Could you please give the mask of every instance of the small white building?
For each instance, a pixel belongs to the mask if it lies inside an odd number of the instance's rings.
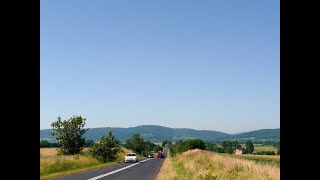
[[[237,149],[234,151],[234,154],[245,154],[245,149],[241,148]]]

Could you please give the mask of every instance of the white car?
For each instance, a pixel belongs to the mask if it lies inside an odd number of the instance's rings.
[[[125,163],[130,162],[138,162],[138,155],[135,153],[129,153],[124,157],[124,161]]]

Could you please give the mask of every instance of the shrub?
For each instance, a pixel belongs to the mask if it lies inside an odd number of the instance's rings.
[[[253,153],[256,155],[276,155],[274,151],[257,151]]]
[[[104,162],[108,162],[113,161],[117,159],[117,153],[120,152],[120,145],[113,135],[112,134],[109,130],[107,138],[106,136],[102,136],[100,139],[100,141],[94,144],[90,152],[91,152],[92,156],[100,161]]]

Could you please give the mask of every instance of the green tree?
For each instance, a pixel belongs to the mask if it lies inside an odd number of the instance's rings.
[[[206,145],[204,141],[200,139],[190,139],[186,140],[178,140],[173,146],[171,142],[168,142],[170,150],[172,154],[185,152],[186,151],[193,149],[202,149],[202,150],[206,149]]]
[[[161,146],[157,145],[153,147],[153,151],[156,152],[161,151],[163,148]]]
[[[40,143],[40,147],[51,147],[51,143],[49,141],[45,140],[41,140]]]
[[[254,146],[251,140],[247,140],[246,143],[246,151],[248,154],[252,154],[254,150]]]
[[[126,141],[125,146],[125,147],[134,151],[139,154],[140,154],[144,151],[146,150],[146,145],[143,139],[140,135],[141,134],[133,134],[133,136],[131,138]]]
[[[241,146],[239,142],[237,141],[224,141],[220,144],[222,145],[223,152],[231,154],[233,153],[235,149],[240,148],[241,148]],[[222,151],[220,150],[219,150],[220,152]]]
[[[85,147],[92,147],[94,145],[94,141],[92,140],[86,140],[84,146]]]
[[[188,140],[190,150],[191,149],[200,149],[205,150],[206,148],[205,142],[203,140],[199,139],[192,139]]]
[[[206,149],[210,151],[216,151],[217,149],[217,145],[214,143],[206,142]]]
[[[53,131],[51,134],[56,137],[57,142],[59,145],[59,154],[68,155],[70,155],[79,154],[80,152],[83,148],[85,142],[85,138],[83,137],[84,133],[89,129],[82,129],[85,125],[85,120],[87,119],[80,117],[82,116],[74,116],[68,120],[61,121],[61,117],[58,117],[58,120],[52,123],[51,126],[53,127]]]
[[[168,140],[164,140],[163,142],[162,140],[162,147],[164,147],[168,142]]]
[[[216,152],[221,153],[225,153],[224,149],[221,147],[217,147]]]
[[[107,136],[102,136],[98,142],[94,143],[94,144],[90,152],[91,152],[92,156],[97,159],[103,162],[108,162],[113,161],[117,159],[117,153],[120,152],[120,144],[118,140],[113,136],[111,131],[109,131]]]

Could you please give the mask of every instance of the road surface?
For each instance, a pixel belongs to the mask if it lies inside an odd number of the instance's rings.
[[[136,163],[124,163],[124,162],[109,166],[97,169],[66,176],[55,178],[55,180],[98,180],[96,179],[103,180],[129,180],[133,179],[144,180],[155,180],[156,177],[165,159],[165,158],[145,158],[140,160]],[[167,153],[167,148],[164,148],[164,153],[166,158]]]

